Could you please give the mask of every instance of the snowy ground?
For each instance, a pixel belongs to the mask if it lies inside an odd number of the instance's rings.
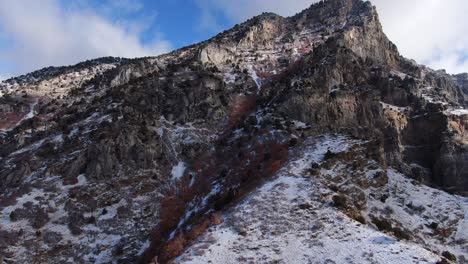
[[[174,262],[179,263],[435,263],[440,260],[440,255],[433,253],[435,240],[428,243],[430,246],[419,243],[397,239],[391,235],[378,231],[370,225],[360,223],[347,216],[331,204],[331,197],[335,192],[326,187],[322,178],[307,176],[307,172],[312,162],[321,162],[328,149],[336,153],[346,151],[353,145],[363,143],[338,136],[323,136],[310,143],[279,172],[277,177],[255,191],[242,202],[224,215],[224,223],[210,229],[203,235]],[[395,214],[405,226],[418,228],[422,223],[420,217],[426,217],[425,221],[442,214],[453,220],[452,214],[466,213],[459,221],[456,236],[460,239],[467,239],[467,218],[468,200],[426,187],[414,186],[400,174],[390,169],[389,182],[383,189],[398,190],[402,193],[389,199],[389,206],[394,207]],[[403,211],[401,203],[410,200],[419,205],[427,206],[426,216],[420,216]],[[380,205],[369,197],[369,210]],[[464,248],[442,246],[443,249],[449,249],[457,253]],[[435,200],[441,202],[430,209],[429,204]]]
[[[435,250],[441,252],[447,250],[456,255],[468,255],[468,244],[462,241],[468,241],[468,198],[451,195],[442,191],[419,184],[414,184],[412,180],[392,169],[388,171],[389,180],[388,189],[389,197],[384,204],[377,199],[368,199],[368,211],[373,213],[380,212],[381,216],[389,219],[409,230],[418,239],[422,239],[426,245]],[[440,236],[434,235],[435,231],[429,227],[432,223],[436,223],[439,230],[451,230],[451,235],[441,241]],[[390,210],[391,214],[385,212]]]

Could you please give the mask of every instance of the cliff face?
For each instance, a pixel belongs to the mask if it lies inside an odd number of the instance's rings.
[[[337,133],[372,143],[362,155],[382,171],[373,187],[380,193],[388,188],[387,168],[391,168],[415,181],[453,193],[466,195],[468,191],[468,109],[466,75],[453,76],[421,66],[400,56],[395,46],[384,34],[375,9],[370,3],[357,0],[329,0],[314,5],[293,17],[286,18],[270,13],[262,14],[211,39],[156,58],[127,59],[103,58],[63,68],[49,68],[0,83],[0,213],[2,224],[0,228],[0,254],[6,262],[22,262],[26,261],[60,263],[70,258],[77,262],[131,262],[149,260],[157,256],[162,263],[177,256],[213,223],[220,221],[218,214],[282,169],[307,141],[322,134]],[[359,192],[333,188],[358,203]],[[467,239],[455,233],[439,239]],[[458,220],[446,228],[456,228],[466,222]],[[357,206],[353,212],[364,211],[365,206]],[[312,167],[322,166],[320,159]],[[364,188],[358,183],[352,190]],[[353,165],[371,171],[376,169]]]

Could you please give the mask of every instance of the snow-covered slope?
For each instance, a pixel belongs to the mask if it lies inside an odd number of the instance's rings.
[[[386,218],[400,221],[403,228],[410,230],[411,234],[420,235],[422,239],[416,238],[402,239],[384,230],[380,231],[371,223],[362,223],[348,216],[333,198],[338,193],[329,187],[340,182],[328,179],[325,175],[331,171],[343,169],[346,165],[346,161],[339,160],[329,169],[322,168],[326,163],[325,157],[328,150],[335,154],[348,152],[351,147],[360,148],[364,143],[341,136],[326,135],[315,140],[307,140],[306,146],[294,155],[286,166],[278,172],[277,177],[250,194],[245,200],[224,214],[222,224],[211,228],[202,236],[181,256],[174,261],[178,263],[435,263],[441,260],[442,251],[454,252],[462,263],[467,256],[466,245],[463,241],[468,239],[467,219],[468,207],[467,199],[449,194],[424,186],[416,186],[403,176],[392,169],[388,169],[388,182],[383,186],[365,191],[364,203],[368,201],[363,212],[366,219],[379,208],[395,212]],[[448,239],[447,243],[437,239],[426,239],[431,234],[425,224],[432,221],[439,223],[440,229],[450,221],[455,222],[453,239]],[[392,192],[385,205],[378,199],[373,199],[383,192]],[[425,209],[422,215],[407,208],[408,202]],[[318,165],[323,169],[318,175],[312,176],[309,169]],[[347,188],[355,187],[349,180],[340,185]],[[344,176],[350,178],[359,176],[351,174]],[[368,169],[367,174],[373,173]]]
[[[105,263],[166,262],[177,257],[224,214],[226,220],[219,230],[231,230],[234,239],[244,242],[225,254],[237,254],[254,258],[253,262],[264,262],[262,254],[271,261],[304,262],[303,256],[326,256],[340,262],[389,259],[394,262],[404,262],[412,255],[433,262],[442,255],[464,261],[466,249],[466,199],[425,186],[436,186],[450,193],[468,195],[468,128],[466,76],[453,77],[441,71],[434,71],[402,57],[384,33],[375,8],[363,0],[325,0],[289,18],[273,14],[261,14],[210,39],[161,56],[131,59],[103,58],[65,67],[50,67],[0,83],[0,263]],[[343,248],[349,249],[346,254],[331,254]],[[252,245],[255,238],[267,246]],[[205,260],[212,258],[206,251]]]

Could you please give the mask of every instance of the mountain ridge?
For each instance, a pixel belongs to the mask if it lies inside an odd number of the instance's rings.
[[[265,16],[267,17],[275,17],[283,19],[294,20],[298,19],[300,16],[305,14],[309,10],[315,8],[319,8],[331,1],[319,1],[321,2],[314,3],[308,8],[294,15],[288,17],[284,17],[275,13],[269,12],[265,12],[259,15],[255,16],[240,24],[237,24],[230,29],[225,30],[222,32],[206,40],[196,43],[171,51],[167,53],[156,56],[149,56],[141,58],[134,58],[132,59],[108,56],[92,59],[75,64],[66,66],[48,66],[32,72],[17,76],[11,77],[2,81],[3,82],[10,82],[15,79],[25,77],[29,75],[40,75],[40,73],[48,70],[49,69],[55,69],[79,67],[84,64],[92,63],[97,62],[112,61],[116,61],[123,60],[129,61],[147,58],[155,58],[167,56],[173,53],[177,53],[186,49],[206,43],[217,39],[223,36],[223,34],[227,33],[235,29],[240,26],[248,26],[249,22],[257,20]],[[372,9],[373,15],[378,15],[377,11],[370,1],[357,1]],[[336,6],[337,5],[341,7],[345,2],[339,0],[330,6]],[[453,77],[463,75],[468,73],[454,73],[448,75],[455,76]],[[444,69],[440,69],[436,70],[432,69],[434,71],[445,71]],[[349,1],[351,2],[346,2],[347,4],[354,3],[353,1]],[[418,66],[425,66],[422,64],[418,64]]]
[[[463,247],[466,201],[454,195],[452,200],[432,190],[438,198],[449,200],[458,207],[448,221],[425,204],[391,190],[398,189],[397,181],[410,191],[409,181],[464,195],[468,189],[465,167],[468,153],[466,75],[452,76],[420,66],[402,57],[383,32],[375,9],[370,3],[357,0],[329,0],[312,5],[309,9],[289,18],[268,14],[261,15],[205,41],[160,56],[128,60],[109,58],[85,63],[76,69],[64,68],[31,82],[4,82],[0,85],[5,92],[0,98],[0,166],[1,189],[0,218],[5,229],[0,229],[5,242],[0,243],[0,253],[10,262],[27,261],[60,263],[70,258],[77,262],[168,262],[187,252],[213,225],[218,225],[230,216],[224,214],[264,183],[281,176],[297,155],[310,156],[309,152],[323,147],[311,143],[316,139],[327,138],[322,144],[330,148],[293,171],[294,175],[320,182],[326,207],[333,203],[335,212],[399,240],[430,248],[436,255],[424,254],[434,260],[446,250],[466,259]],[[414,226],[388,211],[386,206],[415,216],[421,226]],[[363,141],[350,149],[333,147],[334,137],[328,134],[345,135],[350,139],[339,139],[346,145]],[[385,195],[395,202],[385,205]],[[394,174],[405,175],[407,182]]]

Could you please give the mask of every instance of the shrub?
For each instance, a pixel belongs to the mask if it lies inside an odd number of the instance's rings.
[[[332,197],[333,205],[338,208],[346,208],[347,200],[346,196],[342,194],[337,194]]]
[[[51,142],[47,142],[42,145],[42,146],[36,153],[37,156],[45,158],[55,154],[55,147],[53,143]]]
[[[428,225],[428,227],[434,230],[436,230],[438,227],[438,223],[434,222],[432,222],[432,223]]]
[[[256,97],[254,96],[242,96],[244,97],[239,97],[230,108],[228,114],[229,118],[229,122],[227,130],[229,130],[234,127],[238,125],[241,120],[246,116],[248,115],[248,113],[254,109],[256,102]]]
[[[387,195],[389,194],[385,194],[380,197],[380,201],[383,203],[385,203],[389,196]]]
[[[350,210],[346,210],[346,215],[352,219],[362,224],[366,224],[366,222],[365,218],[364,218],[359,210],[351,209]]]
[[[364,217],[360,214],[359,215],[358,214],[356,218],[353,219],[361,223],[362,224],[366,224],[366,221]]]
[[[372,221],[380,231],[392,231],[392,224],[386,219],[380,219],[376,217],[372,216],[371,219]]]
[[[329,150],[327,150],[327,151],[324,158],[326,159],[324,160],[328,160],[333,158],[336,157],[337,154],[332,152]]]
[[[449,237],[453,234],[454,230],[453,228],[440,228],[436,230],[436,233],[440,236],[444,238],[448,238]]]
[[[394,227],[396,228],[393,228],[393,233],[395,236],[397,238],[401,240],[409,240],[411,239],[411,235],[410,235],[408,230],[404,230],[398,227]]]
[[[457,260],[456,256],[448,251],[444,251],[442,254],[443,257],[451,261],[456,262]]]

